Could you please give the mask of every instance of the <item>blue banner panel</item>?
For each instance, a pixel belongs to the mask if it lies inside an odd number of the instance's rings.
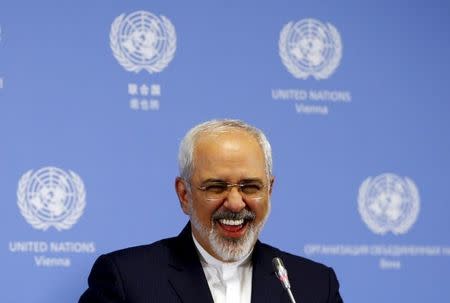
[[[178,234],[189,219],[183,214],[174,190],[178,146],[186,131],[197,123],[215,118],[239,118],[263,130],[272,144],[275,176],[271,213],[260,239],[281,249],[323,263],[335,269],[345,302],[439,302],[450,296],[449,280],[450,268],[450,207],[447,189],[450,179],[450,73],[450,4],[445,1],[281,1],[121,1],[6,1],[0,2],[0,195],[2,220],[0,260],[3,273],[0,278],[4,296],[1,302],[76,302],[85,289],[92,264],[99,255],[126,247],[149,243]]]

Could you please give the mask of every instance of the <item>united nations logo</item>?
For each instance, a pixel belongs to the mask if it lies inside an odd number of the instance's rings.
[[[284,26],[280,34],[279,45],[279,54],[283,63],[291,74],[300,79],[306,79],[311,76],[318,80],[328,78],[335,70],[339,65],[342,55],[342,45],[339,33],[334,26],[328,23],[326,25],[319,21],[314,19],[304,19],[294,23],[290,22]]]
[[[162,16],[158,17],[147,11],[137,11],[126,16],[123,14],[116,18],[112,24],[110,34],[110,45],[113,53],[118,62],[128,71],[137,73],[144,69],[151,73],[161,72],[169,63],[173,59],[176,48],[176,36],[175,29],[171,22],[166,17]]]
[[[372,231],[377,234],[384,234],[390,231],[397,235],[406,233],[416,221],[420,208],[420,200],[417,188],[413,181],[406,177],[402,178],[394,174],[386,173],[373,178],[369,177],[362,183],[359,189],[358,202],[358,210],[363,220]]]
[[[83,182],[77,174],[71,171],[68,173],[56,167],[44,167],[35,172],[30,170],[23,175],[20,179],[17,192],[18,204],[21,213],[27,222],[36,229],[45,230],[52,226],[60,231],[71,228],[77,222],[84,210],[86,203],[86,194]]]

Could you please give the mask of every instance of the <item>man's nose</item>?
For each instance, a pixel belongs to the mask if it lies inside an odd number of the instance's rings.
[[[231,189],[228,193],[228,194],[224,203],[224,206],[231,211],[236,212],[238,212],[245,208],[246,204],[244,201],[242,196],[238,189],[239,188],[231,188]]]

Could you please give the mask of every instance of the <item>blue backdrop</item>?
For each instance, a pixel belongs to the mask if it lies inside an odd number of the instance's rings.
[[[449,57],[450,51],[450,4],[446,1],[244,1],[4,1],[0,2],[0,190],[1,212],[0,249],[2,302],[75,302],[86,287],[88,273],[97,255],[124,247],[146,243],[177,234],[188,220],[179,208],[173,185],[177,170],[176,158],[179,141],[190,127],[207,119],[227,117],[242,119],[263,129],[273,145],[275,181],[271,216],[260,238],[287,251],[323,262],[336,270],[345,302],[440,302],[449,296],[450,259],[448,185],[450,181]]]

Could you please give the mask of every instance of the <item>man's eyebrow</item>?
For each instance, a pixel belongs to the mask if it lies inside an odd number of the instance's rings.
[[[228,183],[222,179],[210,178],[208,179],[207,179],[202,182],[203,184],[206,183]]]
[[[214,178],[210,178],[203,181],[202,184],[209,183],[231,183],[222,179]],[[259,178],[244,178],[246,179],[239,180],[238,184],[239,183],[247,183],[256,182],[263,183],[261,179]]]
[[[263,183],[261,179],[259,178],[248,178],[241,180],[240,183],[249,183],[254,182]]]

